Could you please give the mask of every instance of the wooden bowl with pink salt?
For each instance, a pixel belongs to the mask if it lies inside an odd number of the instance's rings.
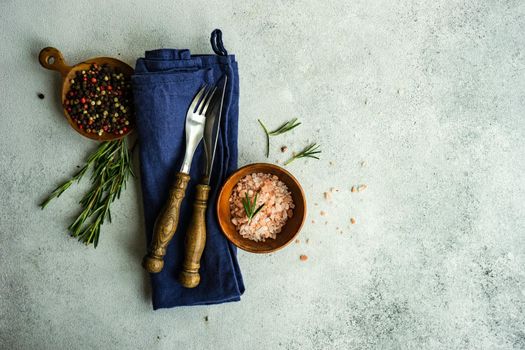
[[[254,253],[268,253],[276,251],[284,247],[293,241],[298,234],[306,218],[306,201],[304,192],[297,179],[286,170],[276,165],[264,163],[255,163],[240,168],[227,179],[220,192],[217,204],[217,213],[220,226],[226,237],[236,246],[246,251]]]

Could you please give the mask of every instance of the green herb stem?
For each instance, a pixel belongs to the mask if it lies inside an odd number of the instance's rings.
[[[246,193],[244,198],[242,199],[242,203],[248,218],[248,224],[252,222],[253,217],[264,207],[264,203],[258,207],[257,206],[257,200],[258,194],[255,194],[253,200],[250,200],[247,193]]]
[[[267,159],[269,157],[270,137],[271,136],[277,136],[292,130],[301,124],[300,122],[297,122],[298,118],[294,118],[284,123],[276,129],[272,131],[269,131],[260,119],[258,119],[259,124],[260,124],[264,131],[266,136],[266,155]]]
[[[296,154],[293,155],[289,160],[284,163],[284,165],[288,165],[296,159],[303,158],[311,158],[318,159],[320,158],[316,155],[322,152],[319,150],[320,146],[318,144],[314,143],[306,147],[300,152]]]
[[[276,130],[269,132],[270,137],[271,136],[276,136],[292,130],[301,124],[300,122],[297,122],[298,118],[293,118],[293,119],[289,121],[284,123],[279,127]]]
[[[270,136],[268,131],[264,124],[263,123],[259,118],[258,121],[259,123],[263,129],[265,133],[266,139],[266,150],[265,155],[266,153],[266,158],[270,157],[269,156],[269,142],[270,144],[269,136]]]
[[[82,210],[78,216],[68,228],[72,237],[77,237],[81,241],[87,245],[92,243],[96,247],[98,243],[100,234],[100,227],[107,218],[111,223],[111,217],[110,206],[112,202],[120,197],[122,189],[126,187],[126,183],[130,175],[134,176],[132,168],[132,162],[126,138],[121,139],[123,140],[111,141],[102,143],[98,148],[88,159],[82,169],[69,180],[55,189],[46,200],[42,202],[41,207],[44,208],[52,199],[57,198],[76,181],[79,182],[89,169],[91,169],[91,188],[82,198],[79,203]]]

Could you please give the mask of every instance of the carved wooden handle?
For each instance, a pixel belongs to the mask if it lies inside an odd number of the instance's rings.
[[[46,47],[40,51],[39,56],[39,61],[42,66],[48,69],[58,71],[65,77],[72,68],[66,64],[64,58],[62,54],[58,49],[51,47]]]
[[[175,182],[171,187],[168,201],[156,220],[154,228],[152,240],[149,249],[148,254],[144,257],[142,265],[148,271],[152,273],[157,273],[161,271],[164,265],[163,258],[166,253],[166,249],[176,230],[178,225],[180,205],[185,195],[187,185],[190,179],[190,175],[179,172],[176,176]]]
[[[206,220],[205,220],[208,196],[211,188],[207,185],[199,184],[196,189],[197,190],[195,200],[193,206],[193,214],[185,239],[185,256],[182,270],[179,276],[179,280],[182,285],[187,288],[192,288],[197,287],[200,281],[199,271],[201,258],[206,242]]]

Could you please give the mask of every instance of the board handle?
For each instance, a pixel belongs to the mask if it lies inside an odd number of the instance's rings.
[[[53,47],[46,47],[40,51],[39,56],[39,61],[42,66],[47,69],[58,71],[64,78],[68,74],[71,69],[71,67],[66,64],[63,56],[61,52],[57,49]]]
[[[178,226],[180,206],[185,195],[186,190],[190,177],[187,173],[178,172],[175,181],[171,188],[168,201],[156,220],[153,232],[152,240],[147,254],[144,258],[142,264],[147,271],[153,273],[157,273],[161,271],[164,265],[163,259],[166,253],[166,249],[174,234]]]
[[[193,213],[185,239],[185,254],[183,268],[179,276],[179,281],[181,285],[187,288],[194,288],[198,286],[200,282],[199,267],[200,269],[200,262],[206,242],[206,211],[208,198],[210,190],[210,186],[202,184],[196,185],[196,194],[193,206]]]

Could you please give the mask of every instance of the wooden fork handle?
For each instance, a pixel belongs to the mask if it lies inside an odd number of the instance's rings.
[[[200,281],[199,269],[200,267],[200,262],[206,241],[206,211],[208,198],[211,186],[200,184],[196,188],[196,196],[193,205],[193,212],[189,227],[185,239],[185,254],[183,268],[179,276],[179,281],[181,285],[187,288],[193,288],[197,287]]]
[[[162,270],[164,263],[163,258],[166,253],[166,249],[177,228],[179,217],[180,206],[185,195],[186,190],[190,177],[187,173],[178,172],[175,181],[171,188],[168,201],[156,220],[154,227],[152,240],[147,255],[144,257],[142,265],[148,272],[157,273]]]

